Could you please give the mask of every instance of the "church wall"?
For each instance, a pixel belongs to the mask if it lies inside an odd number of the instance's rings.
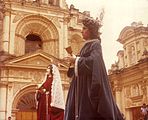
[[[7,12],[3,15],[5,15],[3,25],[4,23],[3,28],[3,47],[4,51],[9,52],[9,48],[10,36],[9,31],[10,33],[10,14],[11,13]]]
[[[12,54],[16,53],[14,51],[14,39],[17,39],[15,38],[14,37],[15,33],[15,29],[18,23],[24,16],[28,14],[33,15],[33,14],[36,15],[41,14],[41,16],[46,16],[46,17],[49,21],[53,22],[53,24],[57,27],[55,28],[62,27],[58,25],[60,25],[59,20],[65,21],[64,18],[68,12],[63,10],[64,11],[56,11],[59,9],[54,9],[51,11],[47,8],[44,9],[43,7],[38,13],[35,9],[36,9],[36,6],[33,6],[35,7],[31,9],[31,7],[28,9],[22,9],[19,5],[15,4],[17,5],[13,5],[12,4],[11,9],[10,6],[6,6],[10,9],[14,10],[13,11],[11,15],[6,17],[5,18],[4,29],[5,27],[4,38],[5,39],[10,42],[3,42],[3,43],[5,47],[3,48],[7,50],[4,50]],[[65,35],[61,38],[60,36],[61,41],[66,40],[67,40],[67,29],[66,31],[67,27],[67,24],[64,24],[64,27],[63,27],[59,29],[58,28],[58,32],[61,34],[63,34]],[[63,47],[62,45],[62,49],[61,47],[56,54],[60,53],[57,57],[60,55],[62,57],[63,57],[61,53],[61,50],[66,46],[68,45],[64,45]],[[61,15],[57,15],[57,12],[56,14],[56,18],[55,15],[55,11],[60,12],[62,13],[58,13]],[[43,11],[46,9],[47,11],[48,12]],[[61,14],[65,14],[64,16]],[[55,46],[56,48],[58,47],[56,46]],[[65,44],[67,43],[66,41]],[[61,29],[61,31],[59,30]],[[24,37],[26,37],[25,35]],[[17,51],[16,49],[15,51]],[[63,30],[64,29],[66,30]]]
[[[0,99],[1,97],[0,104],[0,118],[1,120],[5,120],[6,118],[6,106],[7,102],[6,104],[7,98],[6,94],[7,92],[6,85],[4,84],[0,84]]]
[[[2,36],[3,30],[3,19],[4,15],[2,6],[4,5],[0,4],[0,51],[1,51],[3,46],[2,46],[3,34]]]
[[[1,74],[1,82],[2,80],[4,84],[5,83],[3,87],[2,87],[0,82],[0,97],[5,101],[1,102],[0,101],[0,106],[1,110],[0,115],[4,117],[2,118],[1,116],[0,119],[4,120],[8,117],[6,116],[12,116],[14,120],[15,118],[16,120],[16,114],[18,110],[15,108],[17,105],[17,101],[19,101],[18,95],[19,95],[23,96],[21,95],[29,93],[31,89],[31,87],[33,92],[37,91],[33,88],[31,86],[34,85],[35,85],[37,89],[37,85],[40,84],[41,84],[42,80],[44,80],[45,72],[47,70],[38,68],[40,69],[31,68],[31,66],[30,64],[30,68],[26,68],[22,67],[21,70],[16,64],[16,67],[8,67],[7,69],[3,69],[2,73]],[[69,86],[69,79],[67,78],[65,69],[60,69],[62,83],[64,92],[64,97],[66,103],[66,98]],[[29,63],[29,61],[23,62],[24,61],[20,62],[25,65],[27,63]],[[20,93],[23,89],[25,90],[26,88],[26,92],[22,92],[21,94]],[[35,61],[31,60],[33,65]],[[30,86],[30,88],[28,90],[27,86],[28,87]],[[9,77],[6,76],[10,75],[9,76]]]
[[[148,45],[146,41],[147,41],[148,35],[147,27],[145,27],[141,24],[136,23],[136,26],[129,26],[124,28],[120,33],[118,41],[122,44],[123,44],[123,49],[125,50],[120,50],[117,55],[118,56],[118,60],[119,61],[114,64],[112,64],[112,68],[109,71],[109,79],[110,79],[114,97],[119,107],[126,117],[127,120],[136,120],[141,119],[142,116],[140,112],[140,108],[143,104],[144,103],[148,104],[148,63],[148,48],[147,50]]]
[[[53,4],[48,5],[48,0],[43,1],[40,3],[36,1],[29,0],[25,1],[21,0],[13,0],[5,2],[4,13],[4,19],[1,23],[3,26],[2,30],[4,35],[0,35],[0,46],[2,46],[2,50],[8,53],[8,55],[11,54],[16,55],[11,58],[6,56],[6,60],[2,61],[2,67],[2,69],[0,65],[0,73],[1,71],[0,80],[0,97],[3,102],[0,101],[0,120],[6,120],[10,115],[13,120],[16,120],[16,114],[18,111],[17,106],[21,101],[24,95],[28,94],[31,92],[35,93],[36,88],[41,83],[44,78],[46,67],[50,64],[56,64],[59,68],[61,76],[64,95],[65,103],[68,92],[70,80],[67,76],[67,72],[68,64],[63,62],[61,59],[65,56],[67,56],[67,52],[65,50],[66,47],[70,45],[74,46],[77,43],[72,41],[73,36],[79,36],[73,39],[78,41],[80,38],[82,44],[81,28],[82,28],[81,20],[85,15],[79,12],[79,10],[73,8],[74,16],[70,16],[71,12],[68,8],[66,4],[65,0],[59,0],[59,6],[58,4],[58,0],[55,0]],[[30,34],[40,35],[39,36],[43,42],[43,48],[38,50],[33,53],[25,54],[25,44],[26,36]],[[68,28],[74,27],[74,31]],[[75,16],[74,21],[71,19]],[[79,44],[78,47],[82,47]]]
[[[137,64],[140,59],[143,59],[143,53],[147,47],[148,45],[144,44],[146,40],[147,42],[148,34],[147,27],[142,26],[138,26],[138,25],[136,26],[129,26],[124,28],[121,33],[118,40],[120,42],[123,44],[124,53],[124,57],[125,65],[124,63],[123,68],[129,67],[133,65]]]
[[[66,52],[64,48],[66,48],[68,45],[67,37],[68,33],[67,27],[68,27],[66,23],[67,23],[66,19],[65,21],[61,19],[60,22],[60,27],[61,25],[59,32],[59,50],[58,48],[59,52],[59,58],[63,58],[66,54]]]
[[[10,54],[15,54],[15,49],[14,51],[15,45],[15,38],[16,40],[15,35],[15,31],[17,24],[13,22],[15,17],[15,15],[16,14],[12,13],[10,19],[11,23],[9,24],[11,24],[10,29],[10,43],[9,48],[10,46],[9,51]],[[18,40],[18,42],[19,42],[19,41]],[[18,43],[17,42],[17,44],[18,44]],[[22,45],[22,47],[23,47],[23,46]],[[21,49],[22,49],[22,48],[21,47]],[[19,51],[20,51],[20,50],[19,49]]]
[[[138,107],[142,105],[143,103],[147,103],[148,98],[147,87],[147,77],[144,76],[148,76],[147,70],[148,66],[146,64],[148,63],[142,63],[140,64],[132,67],[125,70],[119,71],[115,71],[118,73],[109,75],[109,79],[111,80],[113,92],[115,93],[115,99],[117,103],[117,104],[122,112],[126,115],[126,118],[130,120],[132,115],[132,113],[131,109],[134,107]]]

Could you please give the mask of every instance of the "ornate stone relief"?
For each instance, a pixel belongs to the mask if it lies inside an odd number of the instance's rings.
[[[48,19],[52,21],[55,25],[56,27],[61,28],[61,26],[58,18],[56,17],[54,17],[48,16]]]
[[[140,95],[139,90],[139,86],[137,84],[133,84],[131,87],[131,91],[132,95],[131,94],[132,97],[139,96]]]
[[[22,88],[28,84],[30,83],[14,83],[13,95],[17,94],[15,93],[21,90]]]
[[[146,80],[143,80],[141,86],[141,88],[143,95],[147,95],[147,91],[146,86],[147,88]]]
[[[10,70],[9,74],[10,78],[13,78],[14,80],[15,81],[25,83],[32,83],[30,82],[36,83],[40,83],[44,78],[44,72],[38,71],[36,69],[36,71],[18,70],[20,71],[16,70]]]
[[[143,98],[143,93],[142,95],[140,88],[141,90],[140,83],[135,84],[137,83],[130,85],[125,87],[124,92],[124,97],[125,95],[126,104],[125,102],[126,107],[131,107],[136,105],[140,102],[142,102]]]
[[[45,73],[43,72],[35,71],[31,73],[30,72],[31,79],[32,77],[33,82],[37,83],[41,83],[44,79]]]
[[[136,61],[136,55],[135,50],[136,52],[134,44],[132,44],[128,46],[128,55],[130,60],[130,64],[134,64]]]
[[[148,47],[148,38],[145,38],[143,45],[144,43],[144,47]]]
[[[128,87],[125,87],[125,93],[124,93],[127,98],[128,98],[132,95],[131,94],[130,86],[126,86]]]
[[[18,12],[15,16],[13,20],[13,23],[15,23],[19,21],[19,20],[23,18],[28,14],[20,13]]]

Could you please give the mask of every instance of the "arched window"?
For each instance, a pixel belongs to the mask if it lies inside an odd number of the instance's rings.
[[[29,34],[26,38],[25,45],[25,53],[29,53],[35,51],[39,49],[42,49],[42,42],[41,38],[37,35],[33,34]]]

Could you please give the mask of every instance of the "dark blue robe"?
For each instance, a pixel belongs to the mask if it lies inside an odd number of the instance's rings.
[[[123,120],[122,116],[116,104],[113,99],[106,70],[104,62],[102,55],[102,51],[101,47],[100,42],[99,40],[91,40],[84,45],[80,52],[80,57],[78,61],[78,75],[77,77],[74,71],[74,68],[69,68],[68,73],[67,73],[69,77],[72,77],[72,81],[70,87],[67,99],[65,111],[65,116],[64,120]],[[78,115],[76,118],[74,117]]]

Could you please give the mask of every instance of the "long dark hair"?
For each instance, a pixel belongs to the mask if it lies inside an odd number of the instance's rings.
[[[50,69],[50,73],[53,77],[53,67],[51,63],[47,68]]]

